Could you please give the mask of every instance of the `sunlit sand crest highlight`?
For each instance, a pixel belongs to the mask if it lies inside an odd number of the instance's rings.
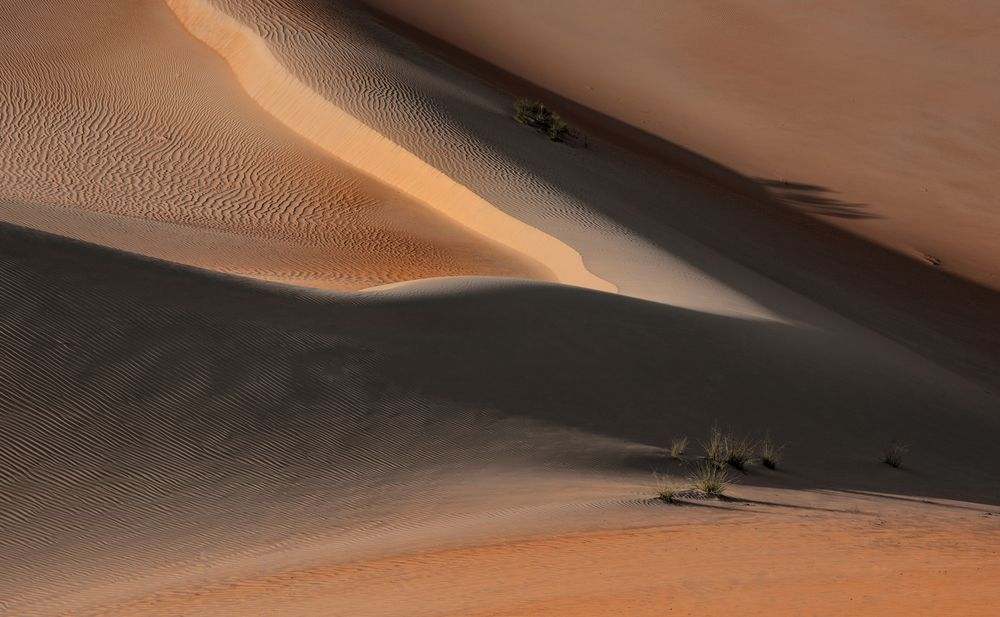
[[[293,130],[340,159],[385,183],[417,199],[469,229],[532,259],[550,270],[558,282],[607,291],[615,291],[617,287],[587,271],[579,253],[559,240],[504,213],[405,149],[387,139],[311,89],[286,70],[257,35],[244,25],[204,0],[164,0],[186,28],[225,59],[248,94],[266,110]]]

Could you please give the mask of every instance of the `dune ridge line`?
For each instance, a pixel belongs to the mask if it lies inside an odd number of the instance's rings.
[[[271,52],[264,41],[249,28],[209,2],[202,0],[164,0],[166,5],[189,32],[220,55],[230,67],[244,91],[266,111],[290,129],[344,162],[421,202],[467,229],[530,259],[552,272],[557,282],[617,293],[616,286],[592,273],[587,269],[579,252],[560,240],[505,213],[431,165],[368,126],[306,85],[289,72]]]

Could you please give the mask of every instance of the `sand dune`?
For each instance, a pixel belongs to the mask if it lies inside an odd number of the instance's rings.
[[[958,280],[935,268],[889,252],[810,220],[791,219],[738,182],[737,191],[676,168],[650,165],[627,150],[603,140],[595,125],[590,148],[569,148],[549,141],[511,120],[511,105],[519,90],[503,91],[428,54],[423,43],[415,44],[386,28],[381,21],[350,5],[334,4],[317,8],[307,4],[262,0],[254,3],[218,1],[217,5],[254,29],[281,63],[317,93],[514,217],[574,247],[583,257],[588,270],[617,287],[623,294],[717,314],[842,328],[844,317],[929,355],[951,369],[976,373],[989,382],[1000,368],[1000,329],[995,327],[1000,294]],[[496,71],[483,73],[492,80]]]
[[[160,3],[120,3],[104,7],[95,2],[19,3],[4,9],[4,23],[23,36],[3,36],[3,104],[0,115],[4,138],[0,145],[0,211],[4,220],[22,223],[184,263],[320,287],[351,288],[428,276],[470,273],[548,277],[547,268],[435,215],[428,207],[302,141],[250,101],[224,64],[187,34]],[[158,229],[156,241],[139,243],[128,236],[154,223]],[[74,24],[71,37],[62,37],[56,18]],[[226,247],[217,253],[213,245],[216,240]],[[80,219],[98,222],[77,227]]]
[[[538,256],[540,261],[552,269],[560,282],[614,291],[613,286],[589,273],[583,265],[579,254],[561,242],[498,210],[430,165],[371,129],[318,94],[285,70],[256,34],[206,0],[171,0],[167,3],[188,29],[225,58],[246,91],[269,112],[294,130],[349,164],[436,209],[470,229],[521,254]]]
[[[356,296],[325,296],[257,286],[170,267],[8,228],[3,233],[4,391],[2,550],[7,614],[240,614],[273,587],[293,595],[320,593],[317,614],[361,611],[362,594],[338,604],[338,584],[363,594],[362,582],[338,576],[338,567],[373,573],[367,584],[385,598],[363,614],[397,614],[403,601],[425,608],[413,614],[444,614],[480,585],[472,583],[454,598],[391,594],[374,559],[399,553],[604,527],[705,524],[704,517],[733,516],[736,538],[759,525],[770,526],[799,510],[757,504],[759,511],[670,508],[649,502],[650,468],[683,475],[657,448],[675,434],[703,434],[712,419],[750,431],[771,428],[791,443],[789,473],[747,475],[739,496],[803,507],[802,540],[833,533],[846,553],[816,580],[851,570],[868,558],[849,547],[878,540],[902,544],[893,561],[921,548],[904,539],[913,524],[945,537],[958,555],[996,569],[995,536],[953,546],[950,533],[996,534],[985,508],[912,504],[819,491],[847,489],[996,503],[998,470],[988,447],[997,434],[996,399],[887,341],[708,315],[566,287],[467,281],[422,283]],[[912,473],[892,471],[873,456],[892,437],[913,443]],[[949,585],[967,567],[932,548],[924,563],[956,565],[947,578],[919,574],[928,585]],[[849,529],[888,519],[889,535],[854,536]],[[641,540],[612,535],[607,550]],[[510,568],[483,551],[483,567]],[[291,603],[281,610],[304,615],[311,605]],[[979,587],[971,579],[950,593]],[[445,559],[442,574],[462,562]],[[603,379],[579,380],[586,371]]]
[[[994,197],[1000,188],[995,171],[1000,165],[1000,79],[989,59],[1000,53],[1000,12],[994,2],[975,0],[946,5],[934,1],[871,3],[843,6],[837,2],[800,3],[793,0],[733,1],[711,4],[633,0],[611,6],[608,2],[567,0],[491,3],[438,0],[416,3],[399,0],[369,0],[375,6],[545,88],[754,177],[792,207],[848,229],[905,254],[998,289],[1000,281],[995,239],[1000,235],[1000,213]]]
[[[849,190],[899,190],[899,202],[864,194],[881,219],[856,219],[848,233],[813,218],[822,201],[792,213],[770,193],[824,191],[760,183],[754,175],[827,183],[860,157],[845,145],[865,124],[832,138],[838,122],[860,122],[853,111],[832,112],[819,92],[761,109],[746,102],[781,80],[766,61],[751,79],[726,50],[652,83],[664,55],[699,47],[677,39],[649,49],[650,37],[714,15],[706,7],[678,7],[677,23],[655,19],[667,4],[609,13],[597,3],[544,3],[520,32],[527,55],[555,41],[567,52],[618,51],[588,68],[612,81],[592,93],[578,70],[552,75],[546,55],[492,57],[498,42],[478,26],[499,15],[518,25],[520,4],[375,3],[578,102],[556,98],[591,139],[587,148],[552,142],[510,118],[514,95],[545,92],[354,3],[305,0],[171,0],[136,3],[74,0],[0,6],[0,316],[0,615],[723,615],[824,614],[993,615],[1000,567],[1000,466],[992,452],[1000,434],[1000,294],[991,288],[984,246],[994,216],[947,208],[954,221],[930,233],[931,201],[909,200],[907,174],[927,171],[922,158],[887,167],[881,147],[864,160],[872,175]],[[712,424],[756,437],[769,433],[787,448],[776,472],[753,463],[724,500],[690,498],[675,506],[653,499],[658,480],[685,482]],[[735,47],[814,23],[816,8],[789,13],[776,1],[728,14]],[[987,41],[967,29],[968,8],[947,23],[913,23],[914,32],[950,32],[964,45],[897,77],[903,85]],[[686,83],[688,99],[670,98],[674,109],[730,94],[701,110],[720,130],[674,115],[654,125],[630,115]],[[862,50],[918,9],[847,9],[819,30],[820,41],[860,14],[884,17],[853,37]],[[787,119],[802,144],[776,133],[753,150],[737,148],[748,111]],[[940,150],[985,143],[945,123],[915,121],[927,105],[904,109],[885,131],[918,125],[945,137]],[[965,186],[969,200],[990,184],[970,163],[963,172],[941,168],[939,182]],[[811,134],[788,108],[807,104],[831,125]],[[893,439],[910,446],[902,469],[882,465],[878,456]],[[691,452],[678,462],[664,448],[679,434],[692,438]],[[479,40],[458,39],[441,15],[450,9]],[[865,65],[836,92],[847,97],[878,69]],[[946,255],[942,268],[901,256],[894,249]],[[981,152],[948,158],[948,165],[990,160]],[[607,28],[583,40],[578,35],[604,14]],[[619,101],[607,93],[616,82],[637,86]],[[869,109],[889,109],[895,96],[884,92]],[[627,42],[606,39],[627,26],[637,34]],[[993,93],[988,78],[962,96]],[[802,67],[836,62],[802,53]],[[912,204],[913,218],[896,225],[902,204]],[[891,36],[886,49],[912,49]],[[975,219],[977,230],[951,234]]]

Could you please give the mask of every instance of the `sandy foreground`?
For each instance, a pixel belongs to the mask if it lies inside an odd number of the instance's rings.
[[[613,12],[599,2],[536,4],[531,15],[565,14],[566,20],[527,19],[523,3],[371,2],[410,23],[400,23],[361,4],[281,0],[10,2],[0,8],[0,607],[2,615],[784,615],[996,615],[1000,574],[1000,392],[1000,304],[994,274],[991,105],[941,120],[940,97],[975,106],[1000,92],[970,59],[991,50],[989,6],[963,3],[947,21],[920,3],[882,10],[791,10],[784,2],[730,3],[722,15],[686,4],[662,20],[663,2]],[[686,495],[673,505],[652,498],[662,484],[681,485],[700,464],[712,424],[786,445],[777,471],[752,463],[722,501]],[[513,98],[547,90],[587,132],[589,147],[554,143],[510,119]],[[841,43],[886,62],[912,51],[912,64],[893,72],[893,88],[867,90],[878,63],[861,63],[823,90],[790,87],[846,59],[800,34],[828,43],[858,20],[868,25]],[[900,92],[954,65],[970,72],[947,90],[898,106]],[[910,446],[900,470],[878,461],[893,440]],[[931,195],[951,187],[954,202],[916,196],[908,176],[926,178]],[[697,43],[709,23],[722,23],[729,47]],[[911,155],[920,132],[925,155],[892,157],[879,144],[893,138]],[[854,115],[822,92],[848,97],[874,91]],[[910,42],[899,32],[936,33],[937,47]],[[666,449],[682,434],[692,445],[678,461]],[[548,61],[553,43],[570,62],[557,72]],[[783,130],[746,133],[745,119]],[[877,132],[865,123],[896,106]],[[862,154],[852,149],[860,133],[874,141]],[[587,55],[599,47],[620,54],[597,61]],[[637,110],[662,107],[676,112],[635,117]],[[848,172],[848,163],[869,170],[862,182]],[[495,37],[517,30],[516,47]],[[447,41],[500,66],[488,66]]]
[[[309,293],[198,272],[7,227],[2,233],[4,422],[2,510],[5,613],[13,615],[268,615],[663,614],[725,614],[735,607],[755,615],[777,610],[823,614],[943,613],[991,615],[1000,568],[996,462],[990,450],[998,430],[994,396],[883,339],[718,316],[569,287],[485,279],[439,279],[358,296]],[[753,465],[724,502],[691,499],[681,506],[654,501],[654,472],[679,484],[697,463],[697,445],[685,462],[672,461],[660,446],[681,433],[702,440],[712,420],[756,434],[768,428],[790,444],[780,472]],[[894,470],[876,460],[885,442],[895,437],[913,445],[903,469]]]

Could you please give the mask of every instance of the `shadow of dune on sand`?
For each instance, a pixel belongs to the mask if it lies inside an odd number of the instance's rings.
[[[769,189],[778,200],[791,205],[800,207],[803,211],[817,215],[848,219],[871,219],[880,217],[864,210],[866,204],[846,202],[830,196],[836,194],[831,189],[811,184],[756,178],[758,182]]]
[[[0,460],[0,556],[15,587],[35,589],[56,572],[84,582],[95,562],[110,559],[125,572],[225,551],[334,537],[351,529],[392,528],[432,517],[444,503],[468,503],[476,489],[467,478],[519,468],[556,469],[575,475],[630,472],[638,445],[661,446],[680,433],[699,439],[714,421],[747,432],[770,431],[794,447],[794,487],[846,489],[997,503],[1000,473],[992,449],[1000,435],[994,397],[879,337],[858,339],[770,322],[727,318],[579,288],[500,279],[438,279],[354,295],[317,293],[204,272],[3,225],[0,229]],[[907,463],[921,474],[897,474],[872,458],[892,438],[913,444]],[[751,473],[744,484],[775,481]]]
[[[947,487],[937,487],[923,476],[904,481],[925,484],[929,495],[985,499],[995,487],[994,462],[988,457],[1000,420],[987,411],[994,398],[891,342],[768,322],[728,318],[577,288],[495,279],[442,279],[353,295],[323,295],[209,274],[8,227],[0,251],[4,267],[2,306],[5,331],[8,424],[18,414],[35,423],[64,405],[98,420],[111,414],[160,406],[190,407],[186,422],[210,421],[214,414],[251,419],[267,431],[305,419],[314,405],[332,405],[351,418],[367,417],[365,406],[414,402],[528,418],[650,445],[664,444],[678,432],[698,438],[714,420],[748,432],[770,429],[818,465],[832,459],[857,468],[857,490],[888,488],[864,471],[887,441],[901,438],[912,445],[914,465],[945,477],[959,464],[968,472]],[[45,433],[19,434],[10,423],[3,439],[45,439]],[[97,429],[85,422],[71,427],[84,432]],[[287,411],[290,404],[301,406],[301,415]]]

